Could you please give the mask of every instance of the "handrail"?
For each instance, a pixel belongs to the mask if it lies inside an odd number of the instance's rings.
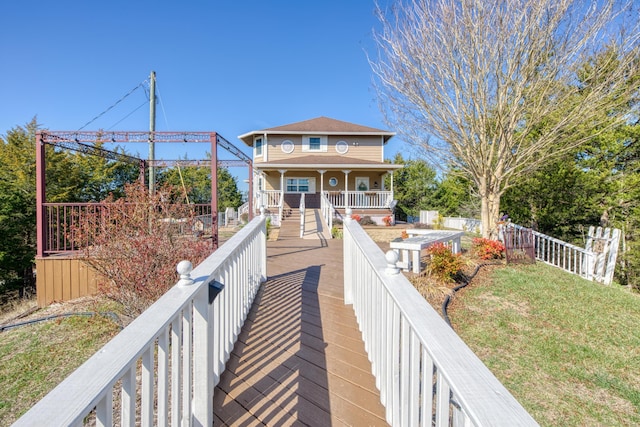
[[[387,422],[393,425],[431,425],[434,418],[437,426],[461,425],[490,426],[535,426],[536,422],[510,393],[422,297],[396,267],[397,255],[392,251],[384,254],[356,221],[351,220],[349,214],[344,223],[344,245],[345,303],[353,305],[376,381],[386,413]]]
[[[80,425],[94,410],[97,425],[135,425],[137,418],[142,425],[204,425],[213,425],[213,391],[220,378],[260,284],[266,279],[266,226],[265,215],[255,218],[192,271],[182,263],[178,264],[182,279],[155,303],[21,417],[14,426],[48,425],[55,426]],[[114,396],[120,396],[120,405],[114,404]],[[114,413],[118,405],[122,411]]]
[[[305,193],[301,193],[300,203],[299,207],[300,211],[300,238],[304,238],[305,224]]]
[[[333,228],[333,220],[335,213],[335,208],[330,202],[326,192],[322,192],[321,195],[321,212],[325,223],[328,227],[329,233],[329,238],[333,238],[332,232]]]
[[[355,191],[325,192],[330,203],[336,208],[346,208],[346,207],[358,209],[362,208],[385,209],[389,208],[393,199],[393,193],[389,191],[374,190],[365,192],[361,191]]]

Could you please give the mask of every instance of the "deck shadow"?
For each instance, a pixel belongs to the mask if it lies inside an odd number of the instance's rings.
[[[312,265],[307,267],[271,277],[262,286],[257,295],[214,396],[214,413],[216,417],[216,425],[286,425],[300,423],[315,425],[332,425],[326,358],[319,301],[317,292],[322,266]]]

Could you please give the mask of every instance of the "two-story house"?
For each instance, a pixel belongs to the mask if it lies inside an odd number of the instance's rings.
[[[249,132],[239,136],[242,141],[253,149],[255,207],[264,206],[272,213],[277,212],[276,221],[288,210],[299,208],[303,195],[306,208],[321,208],[322,196],[336,209],[339,216],[348,207],[355,213],[368,216],[381,223],[383,217],[391,214],[394,206],[393,187],[393,171],[404,166],[384,162],[384,147],[395,133],[324,117],[319,117],[310,120]],[[390,179],[384,180],[388,174]]]

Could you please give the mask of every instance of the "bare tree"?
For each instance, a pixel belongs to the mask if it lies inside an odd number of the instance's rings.
[[[494,234],[502,194],[518,178],[535,170],[555,157],[582,144],[605,127],[602,111],[615,111],[616,104],[632,91],[638,92],[638,81],[629,86],[627,76],[638,73],[638,11],[632,2],[624,6],[613,0],[400,0],[388,9],[377,8],[382,27],[375,35],[379,56],[370,59],[386,120],[406,141],[419,147],[435,165],[452,167],[467,175],[474,183],[480,197],[483,234],[486,238]],[[613,122],[605,115],[608,126]]]

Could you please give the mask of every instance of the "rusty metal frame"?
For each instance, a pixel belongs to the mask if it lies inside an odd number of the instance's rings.
[[[217,167],[249,167],[249,194],[253,194],[252,187],[253,164],[251,158],[216,132],[189,132],[183,131],[177,132],[111,131],[59,131],[43,130],[36,133],[36,153],[37,257],[45,257],[44,249],[46,224],[45,206],[46,200],[46,180],[45,173],[46,167],[45,144],[132,164],[140,164],[141,172],[141,179],[144,179],[144,171],[147,166],[198,166],[211,168],[211,188],[212,228],[213,248],[217,249],[218,245],[217,198]],[[150,143],[211,143],[211,160],[156,160],[150,161],[94,146],[98,143]],[[218,160],[217,149],[219,145],[238,159],[236,160]],[[252,198],[249,198],[250,219],[253,213]]]

